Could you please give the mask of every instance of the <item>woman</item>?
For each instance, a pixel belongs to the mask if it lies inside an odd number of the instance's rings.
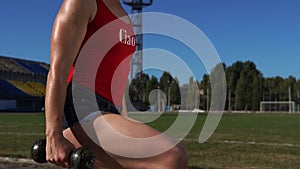
[[[132,169],[136,168],[165,169],[180,169],[187,168],[187,157],[185,151],[180,145],[176,145],[167,137],[160,138],[160,142],[168,144],[174,144],[170,150],[153,156],[137,158],[116,154],[102,147],[93,140],[89,138],[83,129],[81,124],[77,118],[72,100],[72,85],[79,86],[81,93],[85,94],[91,91],[95,92],[102,115],[97,117],[92,120],[94,129],[95,138],[104,142],[112,142],[113,148],[125,152],[134,152],[135,145],[124,146],[122,143],[113,143],[118,141],[115,136],[110,135],[110,129],[112,128],[118,132],[132,138],[145,138],[155,136],[160,134],[158,131],[144,124],[133,121],[119,114],[117,107],[122,106],[122,95],[124,92],[129,69],[125,69],[126,77],[122,72],[118,79],[120,81],[119,92],[113,97],[110,89],[115,69],[134,52],[135,45],[133,31],[129,30],[130,21],[120,3],[119,0],[65,0],[62,5],[56,17],[53,27],[50,51],[50,68],[47,81],[46,96],[45,104],[46,108],[46,133],[47,145],[46,150],[47,154],[46,157],[48,161],[63,167],[71,167],[67,157],[70,151],[78,147],[86,147],[91,149],[95,152],[96,158],[95,169],[102,168],[119,169],[128,168]],[[104,57],[97,71],[95,85],[87,84],[84,80],[72,81],[77,57],[87,41],[99,30],[117,18],[121,27],[118,31],[120,40],[118,44],[111,49]],[[103,34],[103,39],[102,43],[105,43],[105,39],[113,39],[113,33]],[[150,147],[146,145],[139,151],[151,151]],[[94,111],[88,105],[88,109],[84,109],[88,114]],[[112,105],[108,107],[100,107],[101,103]],[[67,126],[63,126],[64,114],[67,122]],[[131,42],[125,41],[127,37],[132,37]],[[111,128],[102,124],[108,123]],[[130,66],[126,61],[124,65]]]

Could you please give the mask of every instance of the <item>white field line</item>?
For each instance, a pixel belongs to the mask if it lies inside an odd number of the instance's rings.
[[[21,135],[25,135],[36,136],[42,136],[45,134],[41,133],[30,133],[28,132],[24,133],[10,132],[0,132],[0,135],[19,135],[17,136]]]
[[[1,125],[0,123],[0,127],[13,127],[28,126],[43,126],[46,124],[42,123],[38,124],[28,123],[17,124],[13,123],[5,123],[7,124],[3,123]]]
[[[4,157],[0,157],[0,162],[4,162],[19,163],[24,163],[33,164],[37,164],[32,160],[31,159],[17,158]]]
[[[234,144],[240,144],[255,145],[259,145],[274,146],[290,147],[300,147],[300,144],[284,143],[275,143],[259,142],[250,141],[252,142],[235,141],[230,141],[226,140],[222,141],[217,140],[213,140],[212,142],[219,143]]]
[[[300,147],[300,144],[286,143],[274,143],[264,142],[260,142],[248,141],[250,142],[245,141],[241,141],[227,140],[210,140],[212,141],[207,141],[210,142],[216,143],[231,144],[236,144],[253,145],[258,145],[273,146],[290,147]],[[184,141],[197,142],[199,141],[195,139],[183,139]]]
[[[215,143],[230,144],[236,144],[253,145],[258,145],[273,146],[290,147],[300,147],[300,144],[286,143],[277,143],[263,142],[247,141],[243,141],[225,140],[212,140],[207,142],[211,142]],[[0,135],[25,135],[38,136],[42,136],[45,134],[43,133],[27,133],[29,132],[24,133],[8,132],[0,132]],[[189,139],[185,138],[184,141],[197,142],[199,141],[196,139]]]

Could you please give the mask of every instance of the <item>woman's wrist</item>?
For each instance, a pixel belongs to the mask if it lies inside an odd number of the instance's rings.
[[[60,136],[64,135],[63,134],[61,130],[47,130],[45,134],[47,138],[48,137]]]

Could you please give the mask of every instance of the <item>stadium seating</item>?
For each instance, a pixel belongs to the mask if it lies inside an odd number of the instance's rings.
[[[12,80],[8,80],[8,82],[15,86],[19,89],[31,96],[43,96],[43,93],[34,88],[30,85],[25,82]]]
[[[10,58],[1,57],[0,60],[0,71],[13,72],[23,73],[25,74],[31,72],[27,70],[22,67],[18,66],[14,60]]]
[[[1,80],[0,87],[0,96],[4,97],[6,95],[13,96],[17,97],[26,95],[27,96],[40,97],[45,95],[46,76],[48,72],[49,68],[49,64],[44,63],[40,62],[26,60],[1,56],[0,57],[0,71],[1,75],[0,80]]]
[[[8,69],[3,65],[4,64],[0,62],[0,70],[3,71],[8,71]]]
[[[44,107],[44,99],[46,87],[46,79],[48,72],[49,68],[49,64],[33,61],[27,60],[8,57],[0,56],[0,111],[31,112],[40,112]],[[15,103],[8,108],[5,103]]]
[[[29,96],[26,93],[19,89],[17,87],[5,80],[0,79],[0,98],[7,98],[20,97]]]
[[[39,67],[40,66],[47,70],[47,73],[50,68],[50,65],[46,64],[39,63]]]
[[[41,66],[37,63],[32,62],[28,62],[21,60],[17,60],[17,63],[21,65],[21,66],[25,68],[31,72],[37,74],[47,74],[48,72],[49,71],[45,68]]]
[[[46,92],[46,88],[44,84],[39,82],[26,82],[26,84],[37,91],[44,96]]]

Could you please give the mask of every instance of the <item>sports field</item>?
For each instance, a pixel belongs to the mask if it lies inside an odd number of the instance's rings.
[[[223,115],[222,119],[216,131],[208,141],[202,144],[198,143],[197,139],[204,123],[206,116],[205,114],[198,115],[197,121],[194,127],[187,136],[188,137],[181,142],[186,148],[190,158],[190,168],[206,168],[204,169],[223,168],[248,168],[275,168],[286,169],[284,168],[296,169],[300,168],[300,114],[289,114],[285,113],[269,114],[232,114],[228,113]],[[0,113],[0,157],[25,158],[30,158],[30,149],[33,142],[37,139],[44,137],[44,115],[41,113]],[[149,124],[162,131],[168,128],[176,118],[177,114],[166,114]],[[16,166],[12,167],[10,162],[4,162],[0,160],[0,169],[5,168],[26,168],[26,165],[21,162]],[[36,165],[30,168],[39,168]],[[45,166],[40,168],[46,168]]]

